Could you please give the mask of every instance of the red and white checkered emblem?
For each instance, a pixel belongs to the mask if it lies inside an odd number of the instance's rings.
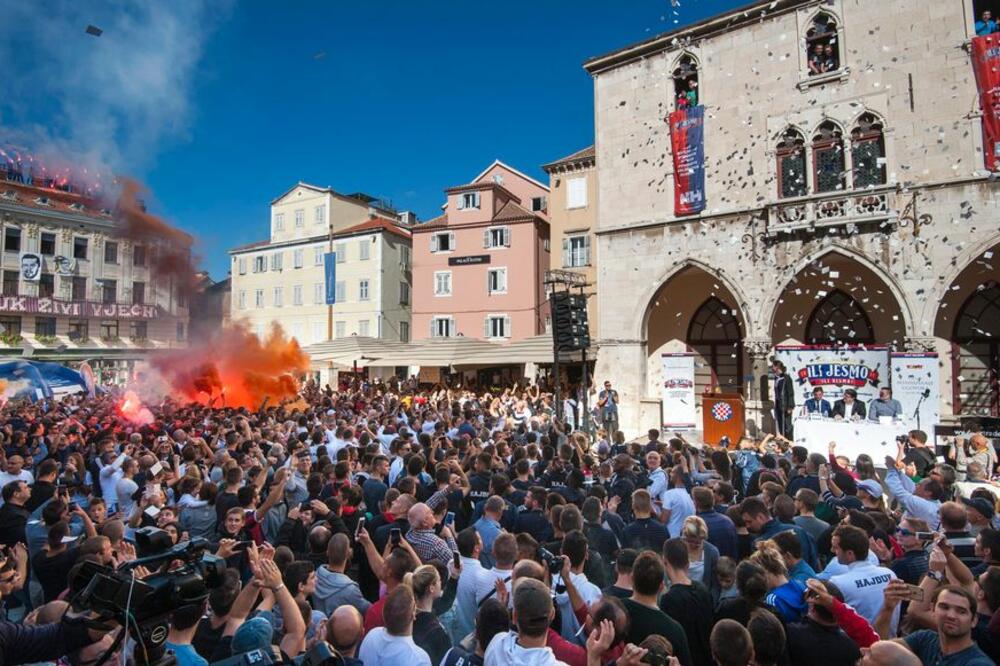
[[[712,409],[712,415],[715,420],[722,422],[727,421],[733,417],[733,408],[727,403],[720,402],[715,404]]]

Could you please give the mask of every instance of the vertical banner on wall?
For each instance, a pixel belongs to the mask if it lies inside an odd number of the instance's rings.
[[[336,252],[324,253],[325,289],[325,304],[332,305],[336,303]]]
[[[696,426],[695,372],[695,355],[691,353],[663,353],[661,357],[662,371],[661,396],[662,410],[661,419],[664,429],[687,430],[694,430]]]
[[[985,167],[991,171],[996,171],[1000,155],[1000,34],[973,37],[971,44],[973,66],[978,89],[983,120],[984,151]]]
[[[844,346],[790,345],[775,347],[775,358],[783,362],[789,375],[794,380],[796,413],[800,412],[806,400],[812,397],[812,391],[818,387],[823,389],[824,399],[832,403],[841,398],[846,389],[851,388],[857,392],[857,399],[866,404],[877,397],[880,386],[886,385],[889,372],[889,354],[886,346]]]
[[[674,172],[675,216],[694,214],[703,210],[706,206],[704,166],[704,107],[700,105],[671,112],[669,122]]]
[[[939,356],[935,353],[893,353],[891,357],[891,384],[894,398],[900,402],[906,419],[914,428],[918,428],[927,433],[930,441],[934,441],[934,427],[940,419],[939,409],[940,405],[939,392]]]

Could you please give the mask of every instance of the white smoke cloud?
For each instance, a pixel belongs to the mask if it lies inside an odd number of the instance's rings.
[[[215,26],[228,14],[229,0],[100,1],[52,0],[46,2],[0,0],[3,16],[0,26],[0,56],[4,71],[0,79],[0,141],[14,141],[37,153],[116,172],[141,172],[148,168],[166,142],[185,139],[194,113],[191,98],[205,44]],[[98,38],[84,32],[91,23],[104,31]]]

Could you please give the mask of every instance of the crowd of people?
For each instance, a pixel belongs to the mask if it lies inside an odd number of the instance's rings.
[[[134,658],[144,643],[119,639],[120,625],[100,633],[75,621],[88,613],[77,601],[95,565],[119,569],[136,559],[136,535],[162,529],[171,544],[200,541],[227,564],[223,577],[200,598],[171,610],[166,646],[181,666],[203,665],[259,649],[288,664],[324,645],[346,666],[489,666],[678,664],[692,666],[992,664],[1000,653],[1000,537],[997,525],[996,451],[982,433],[957,441],[940,460],[921,431],[911,431],[891,457],[845,459],[830,442],[828,455],[808,451],[779,436],[743,439],[732,449],[653,431],[633,442],[615,428],[589,435],[557,418],[551,394],[537,386],[490,392],[375,383],[334,388],[308,385],[295,403],[252,410],[165,401],[150,407],[156,421],[138,427],[121,415],[115,395],[6,404],[1,413],[0,597],[7,620],[0,623],[0,663],[97,664],[103,656]],[[617,425],[618,394],[606,383],[595,413],[603,424]],[[138,578],[163,574],[175,561],[156,568],[134,567]]]

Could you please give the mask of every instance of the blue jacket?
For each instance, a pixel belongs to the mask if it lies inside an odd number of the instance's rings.
[[[805,401],[806,414],[819,413],[824,417],[830,417],[832,408],[831,403],[824,399],[817,400],[817,399],[812,398]]]
[[[696,514],[704,520],[708,528],[708,542],[718,550],[719,555],[738,559],[738,539],[734,523],[725,514],[714,511],[700,512]]]
[[[755,548],[758,541],[769,539],[779,533],[789,530],[795,532],[799,538],[802,549],[802,559],[811,567],[816,571],[818,567],[818,554],[816,544],[810,535],[801,528],[793,524],[782,523],[775,519],[773,519],[765,524],[760,535],[755,538],[753,543]]]

